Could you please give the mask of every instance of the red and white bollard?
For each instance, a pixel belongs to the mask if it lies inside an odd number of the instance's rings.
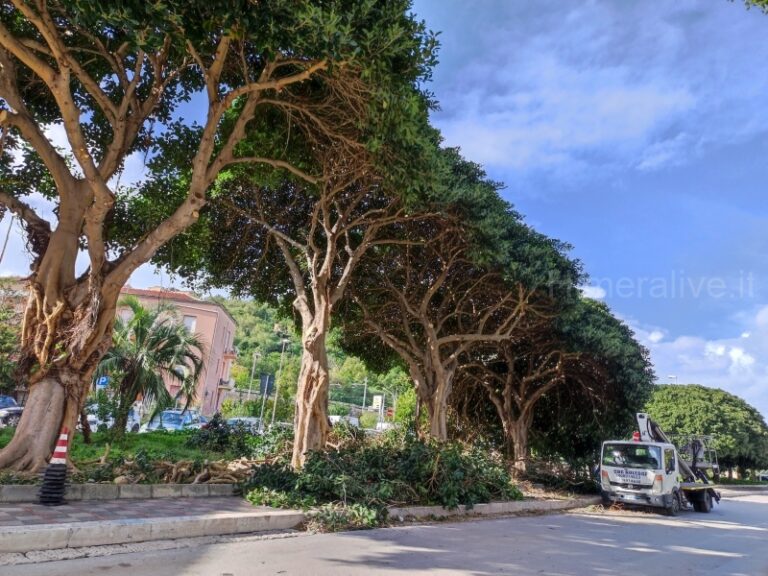
[[[41,487],[38,494],[40,503],[49,506],[54,506],[64,504],[64,495],[66,487],[68,439],[69,431],[66,427],[62,427],[54,452],[43,476]]]

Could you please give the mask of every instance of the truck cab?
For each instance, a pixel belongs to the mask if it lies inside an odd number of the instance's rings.
[[[628,504],[645,505],[669,509],[676,505],[673,500],[677,499],[677,510],[680,508],[677,454],[675,446],[667,443],[627,441],[607,441],[602,444],[601,459],[601,484],[604,500],[612,502],[620,502]]]
[[[677,449],[660,427],[644,413],[638,413],[636,417],[639,430],[633,434],[633,440],[612,440],[603,442],[600,461],[600,485],[604,503],[619,503],[663,508],[668,515],[675,515],[690,503],[696,512],[710,512],[714,502],[720,502],[720,495],[710,483],[697,457],[690,463],[680,457]]]

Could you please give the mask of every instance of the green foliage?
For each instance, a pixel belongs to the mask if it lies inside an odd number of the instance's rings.
[[[168,407],[175,400],[184,399],[187,406],[194,398],[198,379],[204,368],[204,347],[201,341],[177,319],[174,307],[166,304],[160,305],[155,308],[146,308],[134,297],[126,297],[119,303],[130,315],[127,319],[120,315],[116,316],[113,334],[113,345],[102,359],[97,368],[95,377],[108,376],[114,381],[113,388],[116,398],[114,433],[119,437],[124,433],[126,417],[131,406],[139,396],[155,402],[158,410]],[[166,387],[166,377],[179,384],[179,390],[175,397],[171,396]]]
[[[155,476],[153,463],[160,460],[178,462],[183,460],[196,462],[199,467],[206,460],[212,461],[238,457],[233,453],[188,446],[188,440],[192,431],[167,432],[159,431],[139,434],[127,434],[117,442],[109,432],[93,432],[91,444],[84,444],[82,435],[78,433],[74,435],[69,453],[73,464],[78,468],[78,473],[72,476],[72,482],[111,482],[115,476],[115,469],[128,459],[141,465],[147,476],[141,483],[160,482],[162,479]],[[0,432],[0,448],[4,447],[12,437],[13,429],[2,428]],[[107,450],[109,444],[109,453],[105,465],[97,463]],[[259,446],[253,446],[254,453],[258,453]]]
[[[187,441],[187,446],[209,451],[227,453],[237,456],[249,456],[254,449],[250,440],[253,436],[242,423],[232,426],[228,425],[218,412],[213,417],[204,428],[191,431]]]
[[[0,392],[12,392],[16,386],[14,375],[16,364],[20,348],[20,330],[21,318],[14,305],[15,297],[11,284],[7,279],[0,278]]]
[[[654,375],[648,351],[636,341],[632,330],[613,315],[605,304],[582,297],[557,320],[556,327],[567,350],[580,354],[579,360],[567,373],[565,384],[554,389],[540,401],[533,424],[531,444],[537,454],[552,458],[564,458],[573,465],[586,460],[596,460],[601,442],[609,437],[624,437],[634,426],[636,412],[641,411],[654,388]]]
[[[106,422],[111,419],[114,419],[118,406],[118,400],[106,390],[98,389],[90,398],[90,407],[100,423],[98,431],[105,431],[107,426]]]
[[[280,378],[280,398],[276,421],[293,422],[295,396],[301,357],[300,338],[292,328],[292,320],[284,317],[278,308],[249,299],[228,299],[217,297],[213,299],[225,307],[237,322],[234,343],[239,352],[232,374],[238,390],[248,390],[254,351],[258,353],[254,371],[253,393],[258,392],[260,374],[278,374],[282,349],[281,338],[288,338]],[[388,367],[384,373],[378,373],[369,369],[360,358],[350,354],[343,349],[339,330],[332,330],[327,340],[329,364],[332,385],[330,391],[331,403],[340,402],[361,406],[364,394],[363,380],[368,379],[367,395],[369,403],[373,394],[385,392],[400,394],[412,388],[411,379],[400,366]],[[222,413],[227,416],[260,416],[261,400],[257,399],[253,403],[245,402],[241,405],[228,399],[222,407]],[[273,397],[267,400],[264,413],[267,420],[271,419]],[[349,414],[349,408],[339,404],[336,413],[343,416]]]
[[[369,529],[378,526],[385,519],[382,515],[382,510],[360,504],[352,504],[348,505],[335,503],[327,503],[307,513],[307,528],[314,532],[332,532],[352,530]]]
[[[394,415],[394,421],[405,428],[414,429],[415,424],[417,401],[417,396],[414,388],[410,388],[400,395],[398,398],[397,406]]]
[[[256,458],[263,458],[272,457],[276,455],[285,455],[289,452],[293,439],[293,429],[274,427],[266,430],[262,435],[258,437],[258,442],[255,448],[253,456]]]
[[[757,410],[742,399],[723,390],[691,384],[687,385],[660,385],[655,387],[651,398],[646,407],[649,414],[667,434],[699,434],[712,435],[721,467],[748,467],[761,468],[768,467],[768,427],[763,417]]]
[[[375,428],[379,418],[377,413],[365,412],[360,415],[359,419],[360,427],[366,429],[371,429]]]
[[[275,508],[288,508],[306,510],[317,505],[316,500],[311,496],[305,495],[301,495],[291,490],[285,491],[261,487],[257,487],[249,491],[245,497],[248,501],[257,506],[267,506]]]
[[[336,402],[329,402],[329,409],[328,413],[332,416],[347,416],[350,411],[349,405],[343,404]]]
[[[388,505],[438,504],[450,509],[463,504],[469,507],[479,502],[516,499],[523,497],[514,484],[501,458],[480,447],[467,448],[459,444],[442,444],[420,441],[410,434],[388,433],[376,439],[366,441],[358,438],[337,451],[310,453],[301,472],[295,472],[283,461],[256,467],[244,491],[257,490],[252,498],[262,503],[265,497],[331,504],[358,505],[377,511],[378,522],[384,518],[384,511]],[[331,514],[352,515],[353,521],[368,525],[372,517],[363,509],[341,511],[335,507],[322,514],[329,521],[336,517]],[[330,523],[344,522],[341,516]],[[291,495],[276,496],[274,491]]]

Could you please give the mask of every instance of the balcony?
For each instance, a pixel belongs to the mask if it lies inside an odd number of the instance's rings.
[[[224,380],[226,379],[219,379],[218,386],[219,389],[231,390],[234,389],[235,383],[234,379]]]

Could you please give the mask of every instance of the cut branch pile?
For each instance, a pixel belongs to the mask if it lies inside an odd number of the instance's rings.
[[[134,460],[127,460],[122,464],[114,469],[115,478],[113,482],[117,484],[136,484],[146,481],[148,477],[157,478],[158,482],[173,484],[219,484],[238,483],[246,479],[250,474],[253,467],[265,461],[245,458],[229,461],[224,460],[214,461],[205,460],[201,466],[193,460],[184,460],[173,462],[165,460],[151,463],[151,471]]]

